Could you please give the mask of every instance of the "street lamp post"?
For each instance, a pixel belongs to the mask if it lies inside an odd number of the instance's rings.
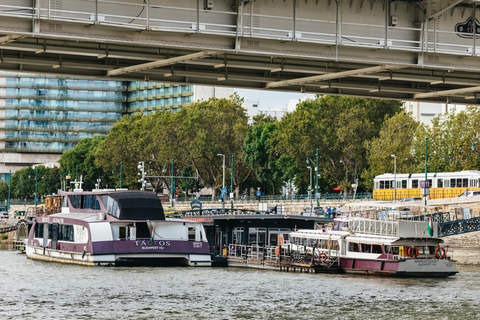
[[[230,191],[232,194],[233,196],[233,180],[234,164],[234,156],[232,153],[232,157],[231,172],[231,187]],[[231,210],[233,210],[233,197],[231,197]]]
[[[397,183],[396,178],[396,156],[397,155],[393,154],[390,156],[394,158],[394,201],[396,201],[396,187]]]
[[[37,194],[37,183],[38,171],[38,167],[36,167],[35,185],[35,207],[37,207],[37,201],[38,203]]]
[[[222,188],[222,192],[223,194],[223,190],[225,187],[225,155],[223,154],[217,154],[217,156],[222,156],[223,158],[223,171]],[[224,211],[224,205],[225,201],[223,197],[222,204],[222,208]]]
[[[427,150],[428,152],[428,137],[425,137],[425,187],[426,187],[427,181],[427,175],[428,169],[427,165],[428,155]],[[424,190],[425,196],[424,194],[425,200],[425,211],[426,213],[427,199],[426,188]]]
[[[307,167],[310,171],[310,183],[309,188],[310,204],[310,216],[313,216],[313,207],[312,190],[312,167],[309,166]]]

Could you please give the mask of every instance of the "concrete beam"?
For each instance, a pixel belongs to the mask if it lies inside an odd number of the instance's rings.
[[[437,91],[425,93],[420,93],[412,95],[414,99],[419,99],[435,97],[447,96],[451,96],[461,94],[476,92],[480,92],[480,86],[475,86],[477,87],[472,87],[456,89],[451,90]]]
[[[388,70],[398,69],[404,67],[397,65],[381,65],[383,66],[378,66],[345,71],[327,74],[288,80],[274,82],[266,84],[266,88],[272,88],[286,86],[295,85],[299,85],[311,82],[323,81],[342,78],[352,76],[356,76],[360,75]]]
[[[107,76],[113,76],[133,72],[139,71],[143,71],[160,67],[193,60],[200,59],[204,57],[221,54],[219,52],[213,51],[202,51],[204,52],[199,52],[177,57],[155,61],[133,66],[115,69],[107,72]]]

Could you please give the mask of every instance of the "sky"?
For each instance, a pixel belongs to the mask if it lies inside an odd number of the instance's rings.
[[[297,100],[301,98],[306,97],[312,98],[315,96],[312,94],[299,93],[285,92],[269,91],[263,90],[239,89],[238,88],[233,91],[238,92],[239,96],[245,98],[246,101],[259,101],[259,106],[263,109],[285,108],[290,100]]]

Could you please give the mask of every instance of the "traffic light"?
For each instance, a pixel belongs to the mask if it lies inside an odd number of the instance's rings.
[[[140,175],[141,175],[141,179],[137,181],[142,183],[142,190],[145,190],[145,184],[146,186],[145,177],[145,167],[144,162],[139,162],[138,169],[141,171],[137,174]]]

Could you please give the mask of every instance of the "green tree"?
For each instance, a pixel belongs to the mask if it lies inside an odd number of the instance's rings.
[[[202,185],[198,179],[193,179],[194,176],[195,178],[196,171],[190,166],[185,166],[181,174],[182,177],[192,177],[190,178],[186,178],[180,179],[179,188],[180,192],[185,192],[185,196],[189,197],[188,196],[188,195],[201,190],[203,186]]]
[[[319,187],[323,192],[331,191],[333,187],[340,186],[344,189],[349,189],[354,181],[355,167],[359,173],[366,167],[366,152],[363,142],[377,136],[383,121],[401,110],[401,103],[397,101],[391,101],[348,97],[326,96],[304,101],[297,105],[296,110],[283,118],[275,135],[274,142],[276,152],[282,156],[278,159],[284,162],[280,166],[293,162],[289,175],[294,175],[295,184],[303,193],[309,184],[309,171],[305,162],[308,158],[314,161],[317,147],[319,152]]]
[[[283,175],[280,169],[277,165],[278,156],[271,147],[272,137],[278,127],[276,119],[272,117],[263,115],[261,115],[254,117],[254,123],[255,123],[250,132],[248,132],[245,138],[242,150],[245,154],[245,161],[254,172],[256,178],[265,194],[274,194],[278,193],[283,181]]]
[[[177,133],[179,125],[177,116],[172,111],[158,111],[145,116],[138,113],[131,116],[125,116],[115,124],[108,135],[97,148],[96,155],[96,164],[105,170],[112,170],[119,167],[120,163],[123,163],[123,175],[122,186],[130,188],[140,188],[138,172],[138,165],[140,161],[145,162],[146,176],[161,176],[161,178],[147,178],[157,192],[164,184],[171,191],[171,167],[172,159],[175,159],[174,168],[174,175],[178,176],[182,169],[184,161],[184,153],[177,137]],[[119,174],[113,177],[115,184],[119,187]]]
[[[423,132],[424,128],[414,119],[410,113],[400,112],[385,121],[378,136],[364,142],[364,146],[367,152],[367,157],[368,167],[363,171],[361,175],[367,190],[372,190],[374,177],[380,174],[394,172],[394,160],[391,155],[396,155],[396,168],[398,173],[408,173],[415,172],[418,166],[418,160],[414,151],[414,146],[418,136]]]
[[[197,172],[202,182],[213,190],[213,197],[222,185],[223,161],[217,154],[225,154],[227,168],[232,167],[228,160],[233,154],[235,162],[233,176],[236,195],[250,177],[251,169],[244,162],[244,154],[241,149],[243,142],[248,131],[248,117],[245,110],[241,105],[243,101],[235,94],[229,99],[220,99],[212,98],[206,101],[197,102],[187,108],[183,108],[176,114],[181,124],[178,131],[178,135],[180,139],[180,147],[185,153],[185,165],[191,165]]]
[[[83,185],[83,189],[93,189],[98,179],[101,179],[101,187],[112,186],[110,178],[110,171],[105,171],[100,167],[95,164],[95,155],[96,149],[100,142],[105,139],[105,136],[95,136],[92,138],[86,138],[81,140],[73,149],[65,151],[59,159],[60,171],[63,177],[66,177],[69,173],[71,177],[71,181],[74,181],[78,165],[78,175],[77,179],[80,180],[80,176],[82,176]]]

